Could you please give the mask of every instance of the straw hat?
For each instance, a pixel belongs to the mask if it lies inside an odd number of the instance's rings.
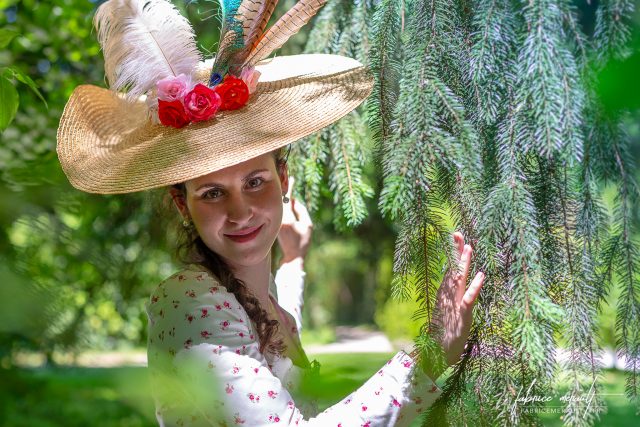
[[[174,56],[180,59],[170,67],[173,73],[187,71],[193,84],[200,83],[211,88],[215,76],[219,82],[224,75],[238,74],[241,68],[259,73],[258,81],[245,104],[237,109],[221,110],[207,120],[191,122],[180,129],[158,122],[156,83],[166,70],[165,64],[155,64],[147,58],[138,64],[140,53],[121,36],[139,21],[139,15],[151,11],[162,18],[158,24],[174,42],[179,31],[189,31],[182,16],[171,15],[178,28],[167,25],[167,16],[178,12],[165,0],[111,0],[101,6],[96,15],[96,25],[105,57],[105,67],[112,90],[90,85],[81,85],[74,90],[63,112],[57,135],[57,153],[64,171],[73,186],[86,192],[107,194],[139,191],[181,182],[228,167],[281,147],[313,133],[336,121],[357,107],[371,92],[373,79],[365,66],[353,59],[338,55],[318,54],[304,54],[263,59],[276,47],[280,46],[306,22],[325,1],[301,1],[266,32],[263,27],[255,32],[258,41],[250,42],[251,32],[246,30],[259,19],[265,21],[265,14],[244,21],[244,32],[238,32],[250,46],[230,53],[241,61],[217,61],[223,56],[230,57],[229,53],[220,48],[215,59],[201,61],[193,44],[185,54],[183,40]],[[252,0],[244,0],[237,11],[230,13],[237,18],[243,16],[243,3],[263,3],[263,8],[275,2]],[[299,12],[296,18],[297,29],[291,31],[291,17],[297,6]],[[230,21],[228,9],[220,40],[226,40],[225,27]],[[265,49],[264,45],[269,36],[278,40]],[[119,13],[127,14],[128,21],[120,20]],[[163,52],[163,59],[171,60],[171,55]],[[299,24],[300,16],[306,16],[306,21]],[[151,18],[144,16],[146,26]],[[185,60],[191,54],[195,61]]]

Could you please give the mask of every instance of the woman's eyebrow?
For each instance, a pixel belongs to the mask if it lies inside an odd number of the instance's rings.
[[[195,191],[198,191],[203,188],[208,187],[223,187],[223,185],[218,183],[213,182],[210,182],[202,184],[195,189]],[[245,180],[245,181],[260,173],[264,172],[268,172],[269,170],[265,168],[261,169],[258,169],[251,172],[242,179]]]

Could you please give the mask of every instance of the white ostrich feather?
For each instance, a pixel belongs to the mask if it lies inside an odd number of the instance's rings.
[[[195,34],[190,24],[170,2],[165,0],[109,0],[99,7],[94,18],[94,24],[98,33],[98,39],[104,54],[106,75],[111,89],[115,91],[126,91],[127,100],[134,100],[154,87],[157,81],[170,76],[176,76],[182,73],[191,76],[201,59],[195,40]]]

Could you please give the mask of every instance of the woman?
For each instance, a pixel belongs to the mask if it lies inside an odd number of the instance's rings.
[[[192,259],[201,261],[165,280],[152,295],[148,308],[150,322],[149,339],[149,366],[156,383],[158,419],[167,426],[189,422],[195,425],[208,425],[208,421],[253,425],[281,422],[294,425],[305,422],[304,415],[310,416],[309,423],[315,425],[404,425],[425,409],[439,394],[437,387],[425,376],[411,386],[410,370],[415,361],[403,352],[399,353],[366,384],[339,403],[316,416],[313,408],[301,406],[288,388],[293,388],[298,368],[309,368],[309,363],[300,345],[296,324],[300,317],[299,307],[290,306],[288,311],[282,308],[270,290],[272,284],[270,251],[279,233],[283,214],[282,200],[289,188],[286,164],[278,153],[267,153],[234,166],[195,178],[169,189],[174,202],[192,233],[194,243]],[[471,249],[457,233],[455,239],[460,248],[462,276],[456,281],[447,279],[441,289],[454,290],[454,306],[446,317],[456,320],[444,324],[447,339],[445,346],[448,360],[455,361],[459,357],[470,326],[470,309],[482,284],[482,275],[478,275],[461,301],[470,264]],[[172,368],[178,370],[171,374],[182,381],[181,392],[162,383]],[[439,296],[440,316],[444,316],[445,291]],[[272,328],[268,323],[274,320],[284,327]],[[163,358],[167,353],[174,357],[167,363]],[[281,345],[269,345],[272,338]],[[284,357],[279,356],[284,342]]]
[[[111,0],[100,5],[95,19],[111,89],[120,96],[93,85],[81,85],[72,93],[59,124],[57,151],[64,171],[75,188],[94,193],[123,193],[167,186],[185,226],[187,267],[161,283],[149,299],[149,363],[159,425],[310,425],[375,426],[406,425],[434,401],[441,391],[434,382],[441,372],[424,361],[417,367],[417,355],[400,351],[360,388],[320,414],[295,387],[312,368],[299,342],[302,272],[299,256],[281,267],[288,280],[273,280],[270,270],[270,250],[280,231],[289,179],[281,148],[328,125],[357,107],[371,92],[373,80],[363,65],[352,59],[335,55],[296,55],[265,59],[315,13],[324,1],[299,1],[294,8],[265,32],[274,2],[245,0],[237,8],[225,0],[220,48],[214,61],[200,61],[189,23],[165,0]],[[484,280],[479,273],[464,292],[472,252],[460,233],[455,234],[461,273],[447,276],[439,292],[433,327],[442,328],[438,337],[450,364],[459,358],[470,328],[472,307]]]

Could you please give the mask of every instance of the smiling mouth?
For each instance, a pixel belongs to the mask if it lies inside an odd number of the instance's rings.
[[[259,233],[264,225],[259,225],[261,226],[252,227],[242,230],[238,232],[227,234],[223,234],[228,238],[236,242],[247,242],[254,239]]]

